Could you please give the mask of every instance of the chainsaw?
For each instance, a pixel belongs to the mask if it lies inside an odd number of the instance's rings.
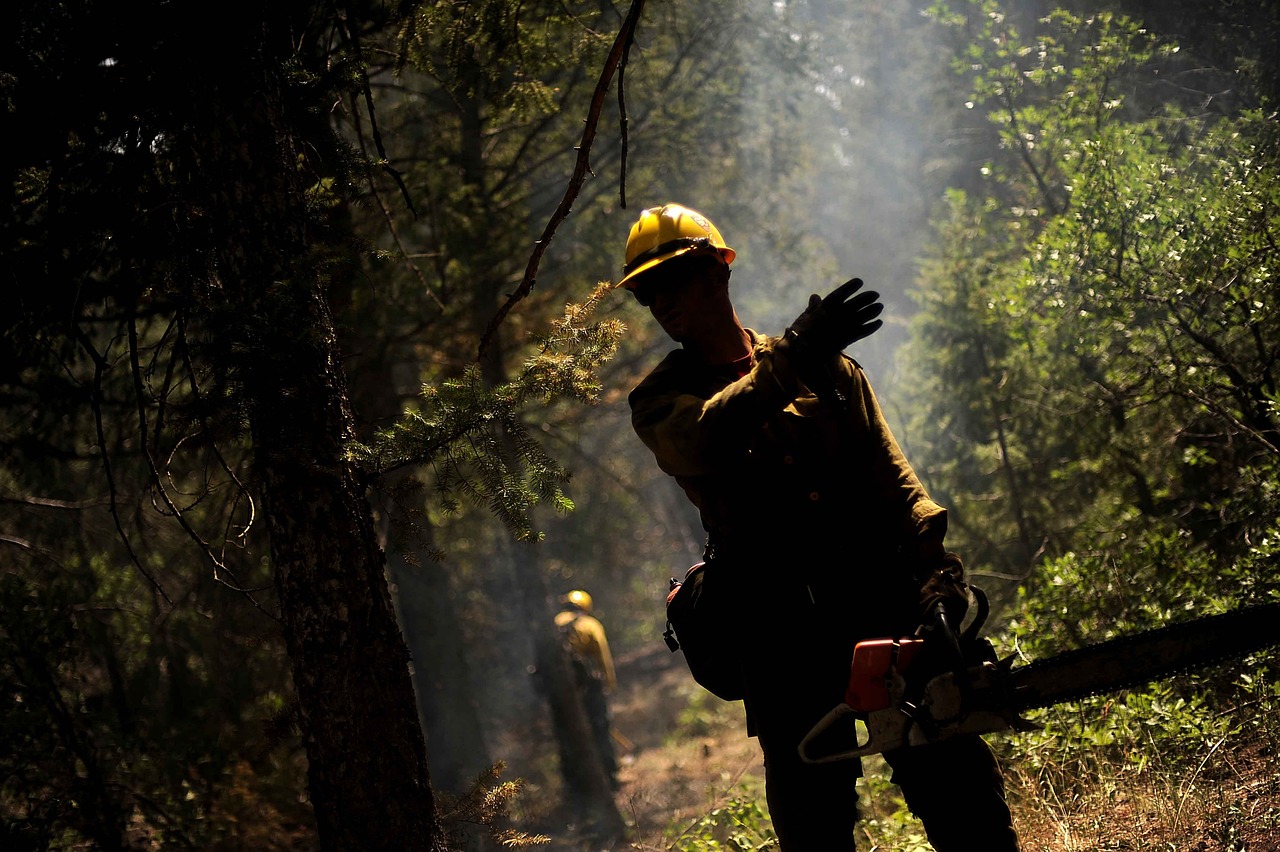
[[[957,735],[1032,730],[1038,726],[1022,717],[1025,711],[1139,685],[1208,666],[1280,644],[1280,602],[1265,603],[1120,637],[1018,666],[1013,655],[999,660],[989,641],[977,635],[990,609],[985,594],[971,586],[977,607],[972,623],[959,633],[938,608],[921,636],[863,641],[855,647],[845,699],[816,724],[799,744],[800,757],[808,763],[827,763],[946,740]]]

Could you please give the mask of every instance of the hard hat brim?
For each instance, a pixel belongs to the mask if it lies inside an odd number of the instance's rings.
[[[721,247],[712,246],[708,247],[691,246],[679,248],[646,261],[636,268],[628,273],[616,284],[614,288],[634,289],[638,278],[659,265],[680,256],[694,252],[708,253],[712,251],[720,255],[726,265],[732,263],[737,253],[727,246]]]

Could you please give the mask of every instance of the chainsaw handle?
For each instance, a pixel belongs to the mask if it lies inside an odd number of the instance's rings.
[[[990,605],[988,597],[980,587],[968,583],[968,588],[976,605],[976,612],[973,619],[963,632],[960,638],[963,643],[967,644],[976,639],[978,632],[984,625],[990,613]]]
[[[964,659],[963,649],[968,647],[977,637],[979,632],[985,624],[990,612],[990,605],[988,597],[980,587],[968,583],[966,588],[970,592],[975,605],[970,623],[962,630],[959,624],[951,624],[942,601],[935,602],[926,615],[924,622],[918,630],[918,634],[924,634],[928,628],[937,628],[946,639],[947,644],[960,660]]]
[[[798,745],[798,752],[803,762],[811,764],[832,763],[876,753],[882,750],[882,744],[870,740],[865,744],[853,749],[822,755],[810,754],[810,748],[814,741],[846,716],[857,713],[848,703],[842,703],[837,705],[815,724]]]
[[[932,606],[926,616],[926,620],[920,631],[920,636],[926,640],[926,648],[933,647],[944,649],[943,653],[950,657],[950,668],[955,669],[961,668],[965,662],[960,636],[951,621],[943,604],[939,601]]]

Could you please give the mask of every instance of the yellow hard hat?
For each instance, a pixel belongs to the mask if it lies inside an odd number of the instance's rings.
[[[639,276],[664,262],[693,251],[715,250],[727,265],[735,259],[736,252],[726,245],[718,229],[704,216],[696,211],[678,204],[669,203],[662,206],[645,209],[630,232],[626,246],[624,276],[617,286],[632,290]]]
[[[569,604],[575,606],[586,613],[590,613],[592,609],[592,598],[587,592],[580,590],[573,590],[563,596],[562,603]]]

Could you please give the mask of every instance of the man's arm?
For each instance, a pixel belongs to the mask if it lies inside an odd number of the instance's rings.
[[[944,541],[947,528],[947,511],[930,497],[891,432],[868,380],[859,366],[847,358],[856,402],[855,407],[866,419],[875,447],[873,469],[883,494],[901,508],[904,539],[908,544],[906,569],[920,590],[921,617],[925,617],[936,606],[941,603],[954,625],[958,625],[969,603],[963,564],[958,554],[946,552]]]
[[[756,337],[754,351],[755,363],[745,375],[704,397],[690,389],[686,370],[704,369],[683,361],[684,352],[673,353],[629,396],[633,429],[654,454],[663,471],[674,476],[693,476],[705,474],[732,463],[743,454],[768,416],[783,408],[804,390],[789,363],[774,351],[774,341]]]
[[[850,405],[849,416],[862,420],[869,433],[872,444],[872,468],[878,491],[886,501],[898,508],[896,515],[902,519],[901,533],[916,542],[921,556],[941,556],[947,525],[947,511],[932,499],[922,484],[891,431],[868,379],[859,365],[851,359],[844,358]]]

